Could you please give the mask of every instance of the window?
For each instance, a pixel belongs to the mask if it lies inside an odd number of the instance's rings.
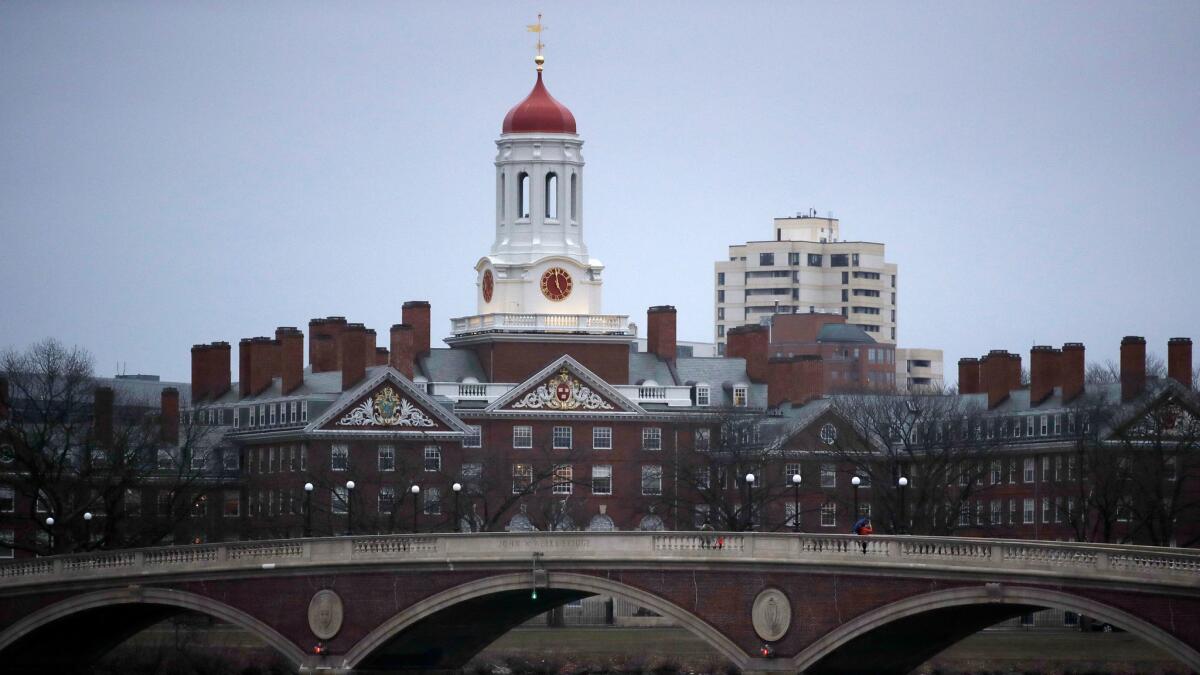
[[[811,253],[807,255],[807,265],[815,267],[821,267],[823,263],[823,256],[820,254],[813,254]]]
[[[532,448],[532,428],[529,426],[513,426],[513,448]]]
[[[792,480],[792,475],[801,475],[801,465],[798,463],[786,463],[785,466],[784,482],[785,486],[791,487],[793,485]]]
[[[222,452],[222,461],[224,470],[229,471],[237,471],[239,467],[239,461],[238,452],[232,448],[225,448]]]
[[[529,219],[530,192],[530,178],[527,173],[523,172],[518,174],[518,201],[517,218]]]
[[[706,523],[710,523],[710,509],[708,504],[701,504],[699,505],[695,505],[693,513],[693,526],[696,530],[702,528]]]
[[[270,414],[270,425],[273,426],[277,424],[277,404],[268,406]]]
[[[717,310],[717,320],[725,320],[725,308],[720,306]]]
[[[482,444],[481,426],[475,425],[468,425],[469,433],[465,435],[462,441],[462,447],[467,448],[480,448]]]
[[[1071,481],[1075,480],[1076,462],[1076,456],[1073,455],[1068,457],[1067,462],[1067,480]]]
[[[1023,504],[1023,524],[1030,524],[1034,523],[1034,498],[1025,498]]]
[[[612,431],[611,427],[593,427],[593,437],[592,446],[593,450],[608,450],[612,449]]]
[[[866,297],[880,297],[880,291],[876,290],[868,289],[853,289],[853,296]]]
[[[1042,457],[1041,466],[1042,482],[1049,482],[1051,479],[1051,457],[1047,455]]]
[[[1033,483],[1035,478],[1035,463],[1034,458],[1024,458],[1023,471],[1023,483]]]
[[[1026,419],[1026,429],[1025,433],[1026,437],[1032,438],[1034,435],[1034,430],[1035,420],[1034,416],[1028,416]]]
[[[442,512],[442,506],[441,489],[436,487],[429,487],[423,491],[422,495],[423,503],[423,513],[427,515],[440,515]]]
[[[653,427],[655,428],[643,428],[642,433],[642,450],[657,451],[662,449],[662,435],[661,428]]]
[[[0,486],[0,512],[5,513],[13,513],[15,510],[15,492],[13,487],[9,486]]]
[[[1058,523],[1062,522],[1062,498],[1057,496],[1054,500],[1054,522]]]
[[[998,459],[991,461],[990,484],[995,485],[1002,482],[1002,461]]]
[[[249,406],[248,411],[248,427],[252,428],[256,426],[256,410],[255,406]]]
[[[834,464],[830,463],[822,463],[820,466],[820,487],[825,488],[832,488],[836,487],[836,468]]]
[[[424,448],[424,472],[436,472],[441,470],[441,463],[442,459],[440,447],[431,445]]]
[[[571,427],[565,426],[555,426],[552,433],[553,449],[571,449],[573,440]]]
[[[345,486],[337,486],[332,489],[331,494],[331,511],[335,514],[345,514],[348,512],[349,492]]]
[[[1054,480],[1055,482],[1059,482],[1062,480],[1063,468],[1063,456],[1059,455],[1055,457]]]
[[[171,471],[174,467],[174,459],[171,450],[163,448],[157,451],[157,469],[160,471]]]
[[[796,509],[796,504],[793,502],[785,502],[785,527],[790,528],[797,528],[801,525],[800,516]]]
[[[570,188],[570,217],[573,221],[578,219],[578,210],[577,206],[578,200],[578,185],[577,174],[573,173],[571,175]]]
[[[696,385],[696,406],[708,406],[710,403],[710,388],[705,385]]]
[[[556,173],[550,172],[545,176],[545,219],[558,220],[558,206],[557,202],[558,192],[558,181]]]
[[[276,463],[276,449],[273,447],[269,447],[267,451],[268,455],[267,470],[268,473],[272,473],[275,472],[277,464]]]
[[[960,526],[970,526],[970,503],[964,502],[960,504],[957,524]]]
[[[1052,433],[1055,435],[1061,435],[1062,431],[1062,414],[1056,414],[1053,418],[1053,422]]]
[[[849,302],[849,289],[841,289],[841,302]],[[845,310],[845,308],[842,309]]]
[[[300,465],[300,471],[306,471],[306,465],[307,445],[301,445],[299,449]]]
[[[0,559],[9,559],[14,558],[14,551],[13,547],[14,541],[14,531],[10,529],[6,530],[0,530]]]
[[[298,418],[298,405],[296,401],[292,401],[288,404],[289,412],[289,423],[296,423]]]
[[[744,385],[737,385],[733,387],[733,405],[736,407],[746,407],[748,404],[748,388]]]
[[[207,468],[209,455],[208,456],[208,451],[197,449],[192,452],[190,464],[192,471],[203,471]]]
[[[395,470],[395,450],[394,446],[388,445],[380,445],[378,448],[378,470],[382,472],[390,472]]]
[[[1011,484],[1015,484],[1016,482],[1017,460],[1014,458],[1009,460],[1008,483]]]
[[[303,401],[300,403],[301,407],[301,422],[308,422],[308,401]]]
[[[258,425],[262,426],[267,426],[266,404],[260,404],[257,408]]]
[[[700,490],[708,490],[711,486],[711,474],[708,466],[696,467],[694,474],[695,487]]]
[[[717,285],[725,285],[725,273],[720,271],[717,275]]]
[[[701,452],[706,452],[710,450],[711,444],[711,430],[708,428],[697,428],[695,431],[695,450]]]
[[[612,469],[611,465],[596,465],[592,467],[592,493],[595,495],[612,495]]]
[[[555,467],[552,486],[552,490],[553,494],[569,495],[573,493],[573,469],[572,465],[560,465]]]
[[[331,447],[331,470],[340,472],[348,470],[349,458],[349,446],[345,444],[333,444]]]
[[[774,253],[759,253],[759,266],[774,266]]]
[[[462,481],[465,486],[477,489],[482,476],[483,464],[475,461],[470,463],[463,463],[460,468],[460,473]]]
[[[240,514],[240,490],[224,490],[223,513],[223,517],[238,517]]]
[[[532,481],[532,465],[523,463],[517,463],[513,465],[512,475],[513,479],[512,486],[512,493],[517,494],[525,492],[530,488]]]
[[[717,328],[718,337],[724,337],[725,335],[725,326],[723,325],[718,325]]]
[[[826,502],[821,506],[820,517],[820,523],[822,527],[836,527],[836,503],[832,502]]]
[[[1001,510],[1002,508],[1000,500],[992,500],[990,504],[990,516],[989,525],[997,525],[1002,524],[1002,514]]]
[[[717,293],[717,301],[722,303],[725,302],[725,291],[723,290],[718,290]]]
[[[1051,514],[1052,504],[1051,499],[1047,497],[1042,497],[1042,523],[1047,524],[1051,522]]]
[[[837,439],[837,429],[832,423],[825,423],[820,430],[820,438],[825,444],[832,445]]]
[[[641,468],[641,493],[644,495],[660,495],[662,491],[662,467],[659,465],[643,465]]]
[[[394,510],[396,497],[395,488],[392,486],[384,486],[379,489],[378,502],[378,510],[380,514],[392,514]]]
[[[1048,433],[1048,425],[1049,415],[1040,415],[1039,434],[1041,436],[1046,436]]]

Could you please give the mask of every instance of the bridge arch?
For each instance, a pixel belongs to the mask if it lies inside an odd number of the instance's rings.
[[[356,668],[365,664],[394,638],[410,628],[452,607],[476,599],[508,593],[521,593],[527,595],[531,589],[530,573],[526,572],[497,575],[462,584],[425,599],[398,613],[365,636],[346,653],[341,668]],[[548,588],[539,588],[539,593],[563,591],[582,597],[593,595],[609,595],[627,600],[671,618],[680,626],[698,636],[736,666],[743,667],[749,662],[749,657],[729,638],[712,626],[685,609],[652,593],[606,578],[588,575],[552,571]],[[510,629],[506,626],[496,637]]]
[[[1055,609],[1076,612],[1119,627],[1158,647],[1192,669],[1200,673],[1200,652],[1156,626],[1123,610],[1080,596],[1045,589],[988,584],[983,586],[945,590],[918,595],[883,606],[847,622],[817,640],[793,659],[793,666],[800,672],[813,673],[861,672],[863,659],[874,653],[884,662],[872,671],[883,673],[906,673],[959,640],[1001,620],[1032,610]],[[931,631],[919,630],[924,640],[912,640],[901,631],[901,640],[908,639],[907,658],[893,653],[879,654],[878,645],[868,648],[874,635],[921,617],[931,617],[942,625],[955,625],[958,629],[932,632],[943,639],[929,642]],[[944,620],[953,616],[952,624]]]
[[[165,619],[183,609],[203,614],[237,626],[248,631],[273,648],[293,666],[299,669],[306,658],[302,650],[270,626],[245,612],[208,597],[187,592],[167,589],[127,587],[86,593],[63,600],[31,614],[0,632],[0,656],[24,639],[36,638],[37,633],[90,611],[126,607],[160,608],[165,611],[142,613],[141,618],[153,621]],[[120,628],[99,637],[105,639],[105,647],[113,646],[147,625],[143,621],[133,631],[118,632]],[[40,668],[45,668],[45,654],[39,654]],[[79,658],[86,655],[72,652],[71,657]],[[8,663],[13,663],[14,659],[1,656]],[[13,655],[18,662],[20,656]]]

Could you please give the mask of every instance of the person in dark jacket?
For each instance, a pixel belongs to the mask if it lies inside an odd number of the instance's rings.
[[[852,529],[852,533],[862,536],[872,535],[873,531],[873,528],[869,517],[863,517],[856,521]],[[865,539],[861,541],[863,553],[866,554],[868,546]]]

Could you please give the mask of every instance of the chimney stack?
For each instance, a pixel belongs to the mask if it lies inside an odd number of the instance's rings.
[[[968,358],[960,358],[958,365],[959,369],[958,386],[960,394],[975,394],[982,393],[980,378],[980,364],[979,359],[967,357]]]
[[[191,389],[193,401],[199,402],[204,400],[210,396],[212,385],[210,381],[211,373],[211,362],[212,356],[210,347],[206,344],[194,344],[191,349]]]
[[[647,348],[649,352],[655,354],[661,359],[672,361],[676,358],[677,346],[676,308],[671,305],[649,307],[648,311],[647,334]]]
[[[430,351],[431,310],[428,301],[408,301],[402,305],[402,323],[412,326],[413,336],[412,352],[414,360]]]
[[[345,317],[337,316],[331,316],[324,319],[317,318],[310,320],[309,325],[310,339],[309,360],[313,373],[335,371],[340,369],[340,336],[346,325]],[[321,336],[329,339],[327,344],[322,344]]]
[[[1049,398],[1053,393],[1055,387],[1060,385],[1060,366],[1062,359],[1062,352],[1050,346],[1034,346],[1031,351],[1030,384],[1030,406],[1037,406]]]
[[[786,401],[794,407],[800,406],[823,395],[825,380],[824,362],[819,355],[772,356],[767,361],[768,377],[768,407],[775,408]]]
[[[726,357],[735,358],[744,358],[746,362],[746,372],[751,381],[757,383],[765,383],[768,377],[767,366],[769,351],[769,327],[757,324],[733,327],[727,333]]]
[[[278,327],[275,334],[276,340],[279,344],[279,356],[281,372],[281,390],[283,395],[288,395],[303,383],[304,355],[304,334],[295,327]]]
[[[1127,336],[1122,339],[1120,353],[1120,374],[1122,397],[1122,402],[1127,402],[1137,397],[1144,389],[1146,377],[1146,342],[1143,336]]]
[[[379,366],[385,366],[389,364],[390,356],[389,349],[385,347],[377,347],[375,350],[375,358],[374,365]]]
[[[244,398],[250,395],[252,389],[251,374],[251,364],[252,360],[251,351],[251,338],[244,338],[239,341],[239,398]]]
[[[981,387],[988,395],[988,409],[993,409],[1009,397],[1011,380],[1011,363],[1010,354],[1005,350],[992,350],[981,359],[980,371]],[[1018,362],[1018,381],[1019,379],[1019,360]]]
[[[217,400],[223,396],[231,390],[231,346],[228,342],[217,341],[210,343],[207,357],[207,365],[205,369],[208,386],[208,392],[210,400]]]
[[[414,374],[413,349],[413,330],[411,325],[401,323],[393,325],[390,330],[390,366],[411,380]]]
[[[93,419],[95,442],[102,448],[111,449],[113,440],[114,412],[114,390],[110,387],[98,387],[94,394]]]
[[[162,389],[160,397],[161,416],[160,420],[161,440],[168,445],[177,445],[179,441],[180,421],[180,408],[179,393],[177,389],[172,387]]]
[[[340,336],[340,349],[342,356],[342,390],[346,391],[361,381],[365,375],[366,359],[365,345],[366,341],[365,328],[361,323],[352,323],[346,325]]]
[[[1064,343],[1061,350],[1062,354],[1060,361],[1060,380],[1062,388],[1062,400],[1064,404],[1069,403],[1083,393],[1086,367],[1085,362],[1085,346],[1081,343]]]
[[[1168,347],[1168,376],[1189,389],[1192,387],[1192,339],[1185,337],[1169,338]]]

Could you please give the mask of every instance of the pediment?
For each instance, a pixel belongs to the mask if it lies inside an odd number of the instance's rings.
[[[462,434],[468,431],[466,425],[454,415],[437,404],[435,400],[395,370],[388,368],[356,388],[347,396],[343,397],[344,403],[334,405],[314,423],[313,428],[324,431],[395,432]]]
[[[1200,418],[1181,401],[1174,396],[1167,396],[1157,402],[1126,427],[1122,435],[1129,439],[1139,438],[1143,439],[1161,437],[1171,439],[1191,439],[1200,438]]]
[[[556,413],[645,413],[642,408],[622,395],[614,388],[569,356],[564,355],[489,405],[487,410],[491,412]]]

